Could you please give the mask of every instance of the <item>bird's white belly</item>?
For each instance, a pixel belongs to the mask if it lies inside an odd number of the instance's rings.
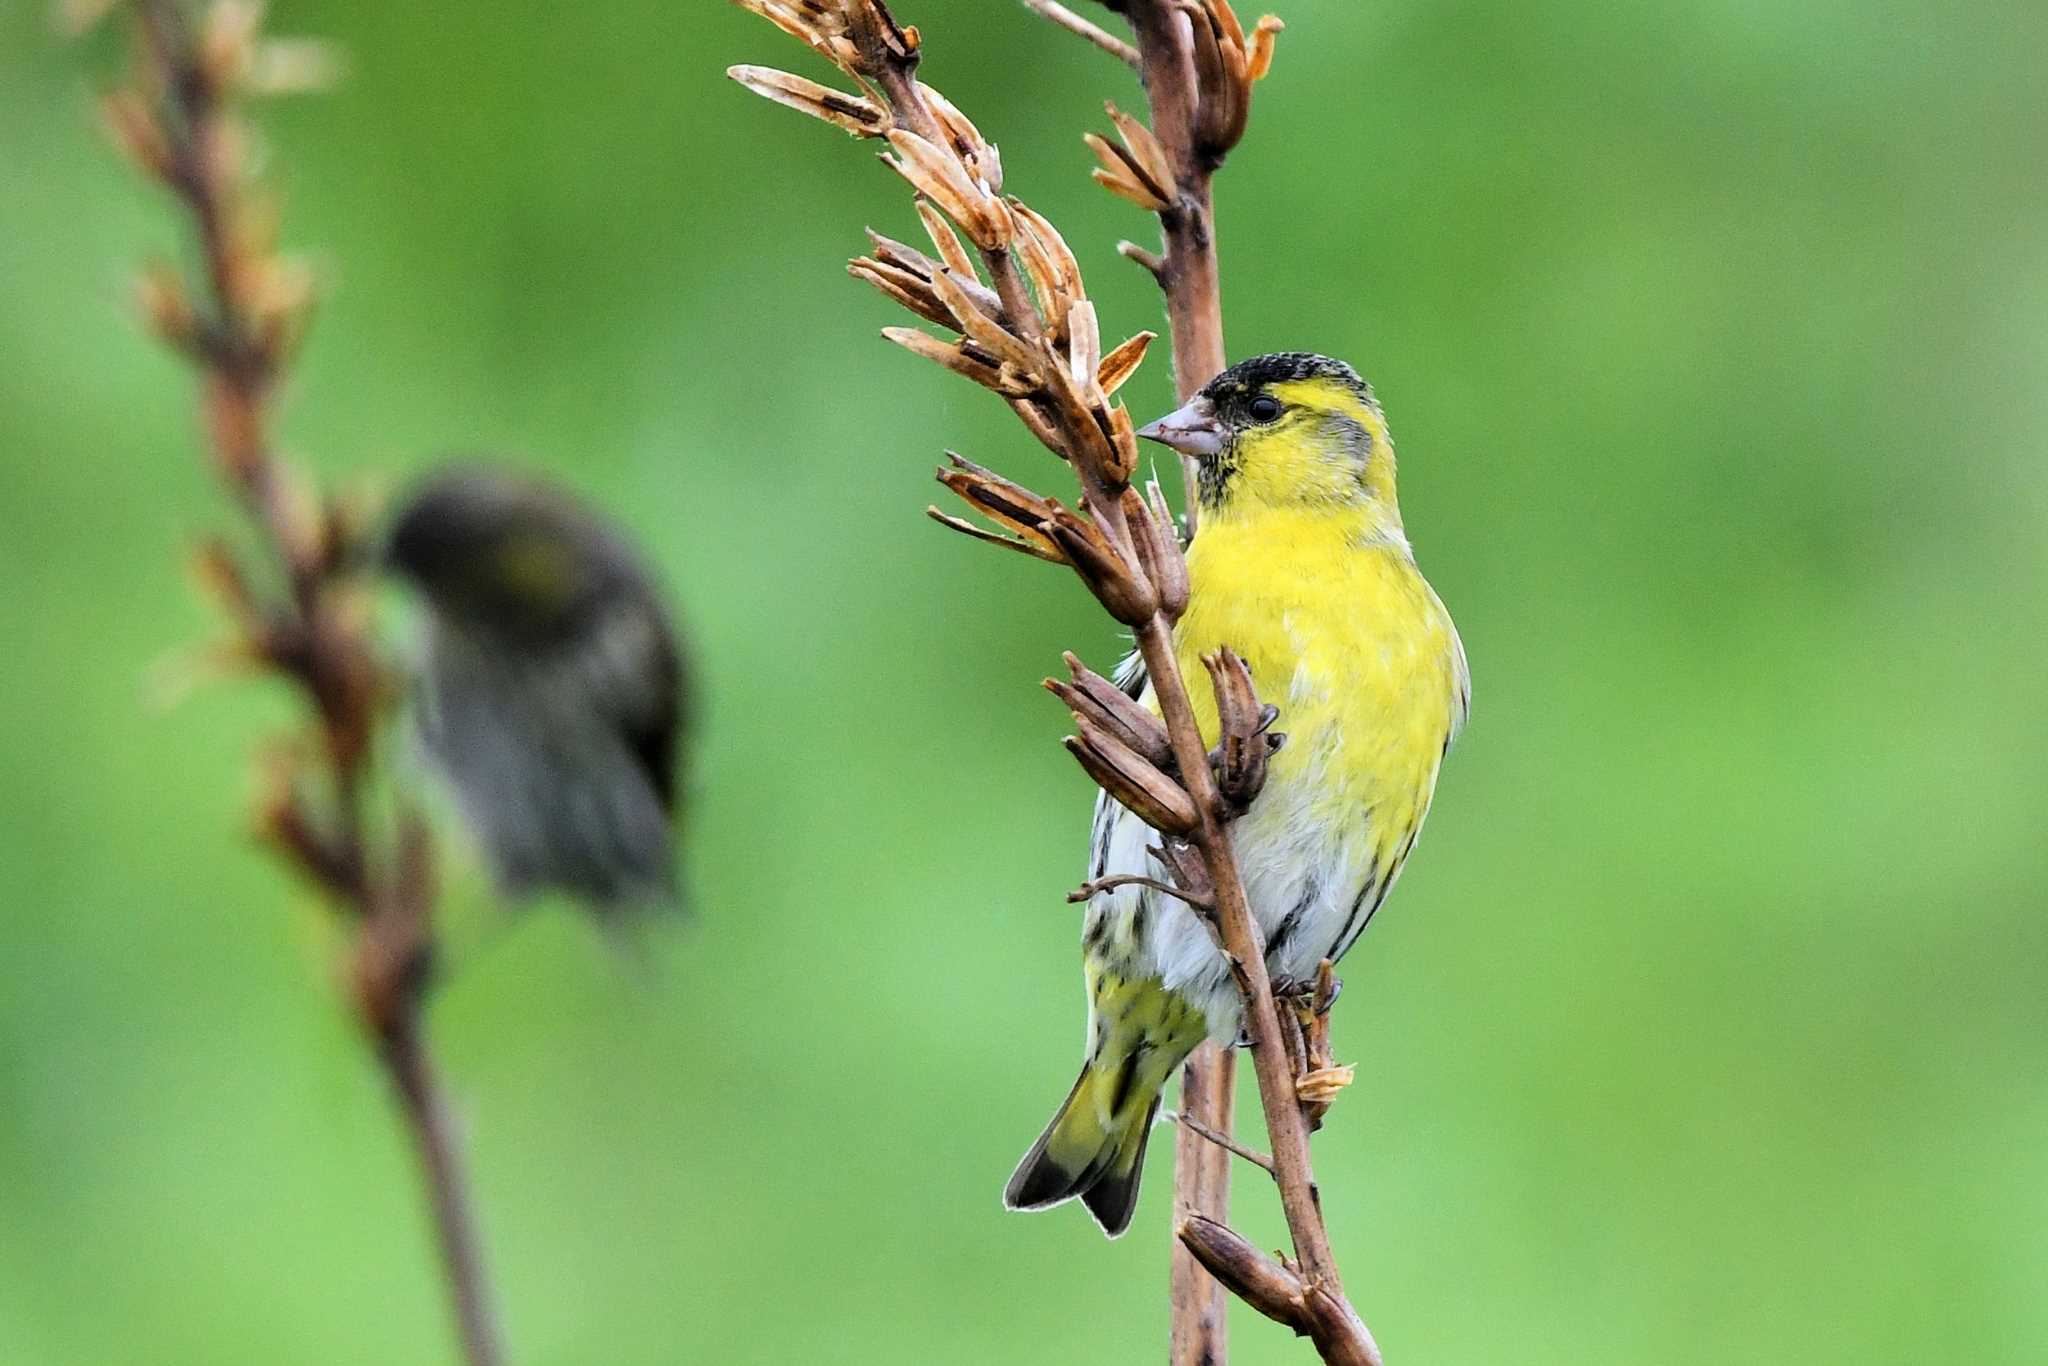
[[[1231,832],[1248,899],[1268,945],[1267,966],[1273,976],[1303,980],[1312,977],[1321,958],[1346,947],[1386,891],[1374,883],[1362,812],[1354,819],[1332,819],[1314,760],[1267,786]],[[1136,972],[1156,976],[1203,1011],[1213,1038],[1228,1042],[1242,1029],[1238,992],[1208,927],[1180,900],[1133,886],[1098,895],[1093,911],[1111,915],[1117,943]],[[1160,840],[1157,832],[1111,801],[1097,816],[1112,821],[1093,876],[1136,874],[1169,881],[1168,875],[1145,851]]]

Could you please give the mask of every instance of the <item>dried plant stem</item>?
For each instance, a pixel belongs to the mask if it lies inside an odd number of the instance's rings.
[[[1188,1116],[1184,1112],[1173,1116],[1176,1122],[1206,1141],[1254,1164],[1271,1175],[1274,1163],[1269,1156],[1249,1147],[1230,1135],[1213,1130]]]
[[[392,690],[376,655],[358,578],[366,541],[358,510],[318,493],[275,452],[273,399],[311,308],[306,272],[274,252],[271,207],[251,188],[237,102],[255,71],[280,68],[279,54],[307,49],[267,47],[257,33],[260,5],[217,0],[197,23],[178,0],[129,0],[137,32],[133,83],[102,102],[110,129],[131,159],[175,198],[190,220],[199,260],[195,290],[165,267],[144,276],[142,299],[149,324],[200,374],[202,420],[219,477],[248,514],[271,572],[252,574],[224,543],[204,547],[195,567],[237,629],[227,655],[291,681],[310,703],[312,744],[295,736],[267,751],[257,833],[327,894],[352,929],[351,1000],[415,1139],[469,1366],[498,1366],[502,1360],[457,1144],[423,1038],[424,1007],[431,982],[433,877],[426,826],[405,808],[376,817],[367,791],[374,740]]]
[[[1177,391],[1185,400],[1226,364],[1213,204],[1213,175],[1243,131],[1251,84],[1263,71],[1277,23],[1262,22],[1266,57],[1252,56],[1227,5],[1196,9],[1177,0],[1109,0],[1132,26],[1151,117],[1151,132],[1172,179],[1156,211],[1164,244],[1163,255],[1146,261],[1166,298]],[[1207,770],[1191,773],[1179,736],[1193,726],[1174,715],[1186,699],[1158,691],[1183,775],[1205,818],[1195,839],[1214,884],[1213,926],[1238,975],[1262,1103],[1272,1143],[1272,1165],[1298,1262],[1303,1308],[1292,1325],[1314,1337],[1327,1359],[1378,1363],[1377,1347],[1344,1296],[1322,1216],[1309,1153],[1308,1130],[1264,960],[1264,944],[1238,878],[1220,801],[1204,789]],[[1174,1366],[1221,1366],[1226,1354],[1219,1285],[1189,1265],[1206,1249],[1189,1229],[1227,1230],[1227,1157],[1219,1146],[1184,1128],[1176,1148],[1177,1231],[1182,1235],[1174,1266],[1171,1357]],[[1230,1134],[1228,1074],[1210,1075],[1208,1059],[1197,1053],[1183,1081],[1183,1111],[1222,1138]],[[1228,67],[1230,31],[1236,30],[1242,79],[1226,90],[1202,77]],[[1189,535],[1197,535],[1193,462],[1185,460]],[[1240,1276],[1232,1287],[1244,1294],[1255,1286]]]
[[[1125,10],[1138,39],[1137,64],[1146,89],[1154,132],[1172,160],[1175,195],[1159,216],[1165,249],[1161,256],[1144,260],[1166,298],[1176,393],[1184,402],[1228,364],[1222,325],[1220,279],[1213,227],[1213,167],[1198,163],[1192,149],[1194,83],[1189,19],[1167,5],[1138,0]],[[1198,1215],[1228,1225],[1231,1171],[1228,1152],[1186,1127],[1177,1132],[1174,1164],[1175,1236],[1170,1265],[1170,1363],[1174,1366],[1223,1366],[1227,1359],[1227,1293],[1177,1234],[1188,1218]],[[1181,1110],[1191,1121],[1227,1138],[1234,1127],[1236,1064],[1234,1052],[1205,1041],[1182,1067]],[[1197,472],[1193,457],[1182,456],[1186,532],[1191,538],[1198,531]]]
[[[466,1361],[472,1366],[500,1366],[504,1359],[498,1324],[483,1263],[458,1141],[416,1016],[383,1039],[379,1050],[416,1147],[433,1215],[445,1273],[450,1286]]]
[[[1054,0],[1021,0],[1026,8],[1092,43],[1124,63],[1135,68],[1139,65],[1139,56],[1136,49]]]
[[[1222,1366],[1227,1359],[1227,1290],[1202,1265],[1179,1234],[1190,1218],[1205,1217],[1226,1225],[1229,1217],[1231,1135],[1235,1117],[1236,1060],[1232,1053],[1206,1041],[1182,1066],[1180,1104],[1185,1124],[1177,1131],[1174,1155],[1174,1210],[1170,1278],[1170,1330],[1169,1361],[1175,1366]]]
[[[1257,1080],[1270,1137],[1273,1171],[1300,1270],[1304,1318],[1295,1326],[1315,1337],[1327,1360],[1378,1364],[1379,1354],[1366,1329],[1346,1300],[1322,1216],[1309,1153],[1309,1131],[1295,1088],[1295,1072],[1284,1045],[1279,1013],[1265,963],[1263,938],[1251,913],[1228,834],[1227,818],[1174,656],[1169,629],[1159,620],[1138,627],[1138,643],[1147,664],[1182,778],[1202,817],[1192,841],[1200,850],[1214,887],[1213,923],[1240,987]],[[1218,1269],[1199,1244],[1187,1244],[1213,1275]],[[1229,1131],[1199,1113],[1195,1118],[1220,1132]],[[1183,1242],[1188,1228],[1198,1226],[1191,1220],[1182,1222]],[[1227,1232],[1222,1220],[1201,1220]]]

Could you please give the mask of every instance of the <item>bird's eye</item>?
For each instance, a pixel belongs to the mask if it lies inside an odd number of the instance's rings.
[[[1283,412],[1283,406],[1280,401],[1269,395],[1260,395],[1251,401],[1247,409],[1249,416],[1255,421],[1262,424],[1277,420]]]

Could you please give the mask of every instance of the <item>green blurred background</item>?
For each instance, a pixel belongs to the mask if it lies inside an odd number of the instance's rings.
[[[1478,703],[1408,880],[1347,967],[1339,1046],[1360,1071],[1317,1152],[1347,1282],[1394,1360],[1408,1363],[2037,1362],[2048,1358],[2048,612],[2048,187],[2040,5],[1288,1],[1279,63],[1219,192],[1231,350],[1312,347],[1352,358],[1374,379],[1399,438],[1409,529],[1471,649]],[[560,907],[497,925],[473,876],[455,896],[462,964],[432,1022],[464,1115],[510,1335],[523,1366],[676,1362],[1127,1362],[1163,1355],[1166,1164],[1127,1239],[1105,1245],[1078,1212],[1006,1217],[998,1188],[1072,1075],[1081,1026],[1073,909],[1090,789],[1055,744],[1065,717],[1034,686],[1067,646],[1106,666],[1116,638],[1063,576],[938,533],[920,515],[945,445],[1056,487],[1060,475],[992,400],[875,339],[898,316],[840,272],[864,223],[909,236],[909,205],[864,150],[728,84],[731,61],[818,67],[762,22],[715,3],[347,5],[279,3],[276,28],[339,38],[354,62],[343,89],[268,113],[293,243],[316,252],[334,286],[290,394],[288,442],[327,476],[398,478],[453,450],[512,452],[568,479],[645,535],[687,617],[709,680],[691,841],[701,917],[662,940],[651,984]],[[445,1363],[449,1340],[409,1160],[376,1073],[337,1007],[325,917],[243,834],[249,747],[291,709],[265,687],[219,685],[165,714],[144,705],[145,671],[212,628],[174,565],[197,533],[231,522],[199,466],[188,380],[125,316],[128,268],[177,242],[169,217],[95,138],[87,99],[116,45],[56,43],[39,3],[0,4],[0,678],[0,1363]],[[928,39],[928,75],[1001,142],[1012,184],[1067,230],[1115,334],[1160,323],[1149,283],[1110,250],[1149,225],[1087,183],[1080,133],[1138,94],[1126,72],[1000,0],[902,0]],[[1238,1362],[1304,1360],[1282,1330],[1240,1314]],[[1282,1235],[1269,1193],[1239,1176],[1241,1222],[1270,1244]],[[1167,367],[1150,364],[1127,393],[1141,418],[1168,405]]]

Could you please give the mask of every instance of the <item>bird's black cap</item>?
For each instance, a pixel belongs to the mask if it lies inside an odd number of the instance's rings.
[[[1270,385],[1326,378],[1339,382],[1367,401],[1371,399],[1369,387],[1355,369],[1346,363],[1321,354],[1306,352],[1279,352],[1250,358],[1224,371],[1203,388],[1202,395],[1214,401],[1258,392]]]

